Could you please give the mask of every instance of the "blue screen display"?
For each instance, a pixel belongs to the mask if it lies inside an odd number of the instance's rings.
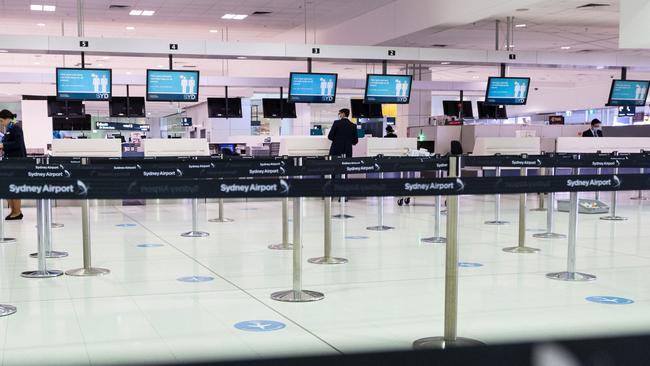
[[[199,91],[199,71],[183,71],[161,70],[147,70],[147,101],[165,101],[194,102],[198,101]]]
[[[290,79],[289,102],[298,103],[334,103],[336,98],[337,74],[303,73],[291,73]]]
[[[412,77],[409,75],[368,75],[366,85],[365,103],[401,104],[408,104],[410,99],[410,95],[412,83]]]
[[[614,80],[612,84],[608,105],[617,106],[644,106],[647,98],[650,81],[624,80]]]
[[[488,83],[485,100],[486,104],[507,105],[522,105],[526,104],[530,82],[530,78],[512,78],[490,77]]]
[[[193,122],[192,118],[188,117],[185,117],[181,119],[181,125],[185,127],[192,126]]]
[[[107,101],[111,99],[112,91],[111,69],[79,69],[57,68],[56,73],[57,99],[62,100],[72,100],[81,101],[85,100],[96,101]]]

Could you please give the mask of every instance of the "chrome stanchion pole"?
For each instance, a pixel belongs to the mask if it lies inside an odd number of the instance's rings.
[[[539,193],[537,194],[538,202],[538,206],[539,207],[535,208],[529,210],[535,212],[540,212],[547,211],[547,208],[545,207],[544,194],[545,193]],[[547,174],[547,168],[541,168],[538,170],[540,174],[540,176],[546,176]]]
[[[47,246],[46,239],[46,231],[52,227],[46,226],[47,206],[44,199],[39,199],[37,202],[37,219],[38,241],[38,270],[32,271],[28,271],[21,273],[21,276],[27,278],[45,278],[61,276],[63,272],[59,270],[47,270],[46,259]]]
[[[235,220],[228,218],[227,219],[224,215],[224,201],[221,197],[219,200],[218,198],[218,214],[219,216],[217,218],[208,220],[209,222],[218,223],[223,223],[232,222]]]
[[[272,250],[293,250],[293,245],[289,241],[289,225],[288,212],[288,208],[289,198],[283,198],[282,201],[282,243],[278,244],[269,245],[268,248]]]
[[[594,197],[596,201],[600,201],[600,191],[596,191],[595,193],[595,197]],[[597,171],[597,175],[601,175],[602,173],[602,168],[598,168]],[[579,170],[578,171],[579,173]]]
[[[637,196],[631,197],[632,200],[637,200],[642,201],[647,200],[647,198],[643,196],[643,192],[644,191],[640,190],[637,192]],[[645,174],[645,168],[641,168],[640,170],[640,174]]]
[[[198,229],[198,198],[192,198],[192,231],[186,232],[181,234],[182,237],[205,237],[209,236],[209,233],[200,231]]]
[[[555,203],[555,199],[554,192],[547,192],[547,228],[545,233],[533,234],[533,237],[537,238],[548,239],[557,239],[566,238],[566,235],[557,233],[554,232],[554,221]],[[550,169],[551,175],[555,175],[555,168]]]
[[[60,223],[52,222],[51,224],[51,228],[62,228],[66,225]],[[53,217],[53,210],[51,202],[50,201],[49,207],[50,213],[50,217],[54,218]]]
[[[108,269],[92,267],[91,244],[90,215],[90,204],[89,200],[83,200],[81,204],[82,214],[82,226],[83,248],[83,268],[69,270],[65,272],[66,275],[75,276],[98,276],[110,273]]]
[[[534,253],[539,251],[540,249],[526,246],[526,193],[520,194],[519,209],[518,241],[518,246],[512,247],[508,247],[503,249],[504,252],[513,253]],[[520,168],[520,176],[526,176],[526,168]]]
[[[52,227],[52,216],[51,199],[44,199],[43,202],[45,212],[44,213],[44,223],[43,221],[44,229],[45,255],[46,258],[52,259],[63,258],[69,255],[66,251],[57,251],[53,250]],[[40,254],[40,248],[39,252],[30,254],[30,257],[34,258],[38,258]]]
[[[441,198],[438,194],[435,198],[435,203],[434,226],[434,233],[433,237],[429,237],[421,239],[421,242],[429,244],[439,244],[446,243],[446,238],[441,236],[440,231],[441,233]],[[441,179],[441,171],[436,171],[436,177]]]
[[[509,222],[507,221],[501,220],[501,194],[496,194],[495,197],[495,220],[485,221],[485,224],[490,225],[502,225],[509,224]],[[501,174],[501,168],[499,167],[495,167],[495,176],[499,177]]]
[[[454,195],[447,198],[447,238],[445,272],[444,336],[440,337],[433,337],[416,340],[413,344],[414,349],[443,349],[451,347],[472,346],[479,346],[483,344],[479,341],[471,339],[458,337],[457,332],[458,310],[458,263],[459,251],[458,244],[459,196]],[[451,156],[449,166],[449,177],[460,177],[461,157],[457,156]]]
[[[284,302],[312,302],[324,299],[324,294],[319,292],[303,290],[302,285],[302,256],[303,234],[303,211],[304,197],[296,197],[293,202],[293,287],[291,290],[276,292],[271,294],[271,299]],[[297,158],[296,166],[302,165],[302,158]]]
[[[378,203],[378,225],[376,226],[371,226],[366,228],[367,230],[376,231],[385,231],[394,229],[394,227],[384,225],[384,214],[383,210],[384,206],[384,201],[382,196],[378,196],[380,197],[377,197]],[[384,177],[384,173],[380,173],[380,178],[383,179]]]
[[[576,272],[576,246],[578,217],[578,192],[571,192],[570,195],[569,230],[568,246],[567,265],[567,271],[546,274],[546,277],[550,279],[566,281],[592,281],[596,279],[596,276],[584,273]]]
[[[4,220],[5,217],[4,212],[4,203],[1,199],[0,202],[0,244],[3,244],[14,243],[17,241],[15,238],[5,237],[5,233]],[[1,313],[1,308],[0,310],[0,315]]]
[[[308,262],[314,264],[343,264],[348,262],[348,260],[344,258],[332,257],[332,218],[331,211],[332,197],[325,197],[324,202],[324,256],[315,258],[308,259]]]
[[[613,191],[611,192],[610,215],[606,216],[600,217],[601,220],[614,221],[622,221],[627,220],[627,217],[618,216],[616,212],[617,206],[617,191]],[[620,169],[616,168],[615,167],[614,174],[618,174]]]

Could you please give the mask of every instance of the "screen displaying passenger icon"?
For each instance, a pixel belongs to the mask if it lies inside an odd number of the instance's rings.
[[[290,78],[289,101],[293,103],[334,103],[336,96],[337,74],[309,73],[291,73]]]
[[[485,101],[487,104],[498,105],[524,105],[527,101],[530,82],[530,78],[502,77],[490,77],[487,84]]]
[[[199,71],[193,71],[157,70],[147,70],[147,101],[177,101],[194,102],[198,101],[199,89]]]
[[[81,101],[85,100],[94,101],[111,100],[112,86],[111,77],[112,73],[110,69],[85,69],[57,68],[56,72],[57,100],[70,100]]]
[[[650,81],[632,80],[613,80],[607,105],[612,106],[644,106],[647,98]]]
[[[391,104],[407,104],[410,100],[410,94],[412,82],[412,77],[409,75],[386,75],[372,74],[367,76],[366,86],[365,103],[370,104],[374,103]]]

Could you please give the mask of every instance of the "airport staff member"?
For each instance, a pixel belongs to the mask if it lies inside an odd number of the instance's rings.
[[[591,122],[591,128],[587,130],[586,130],[582,133],[582,137],[603,137],[602,129],[601,125],[602,125],[601,121],[597,119],[593,119]]]
[[[339,120],[334,122],[328,134],[328,138],[332,143],[329,152],[329,156],[338,156],[345,155],[345,157],[352,157],[353,145],[358,144],[357,126],[349,120],[350,110],[348,109],[341,109],[338,114]]]
[[[386,136],[385,134],[384,138],[396,138],[398,137],[395,132],[392,126],[390,125],[388,125],[385,130],[386,130]]]
[[[3,151],[5,158],[19,158],[27,156],[22,127],[15,122],[16,115],[7,110],[2,110],[0,113],[0,125],[5,131],[0,147]],[[23,216],[21,209],[21,200],[15,199],[9,199],[8,201],[11,212],[4,220],[22,220]]]

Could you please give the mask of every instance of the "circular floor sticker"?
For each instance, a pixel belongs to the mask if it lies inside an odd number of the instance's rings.
[[[165,245],[161,244],[140,244],[136,246],[140,248],[153,248],[162,247]]]
[[[351,236],[346,236],[345,239],[356,240],[360,240],[369,239],[369,237],[368,236],[358,235],[353,235]]]
[[[134,227],[138,225],[131,223],[123,223],[121,224],[114,225],[117,227],[121,227],[123,228],[130,227]]]
[[[480,263],[464,262],[459,262],[458,265],[461,268],[476,268],[481,267],[484,265]]]
[[[188,276],[186,277],[181,277],[177,279],[177,281],[189,283],[193,283],[208,282],[214,280],[214,278],[213,277],[205,276]]]
[[[586,300],[592,302],[601,304],[620,305],[624,305],[633,304],[634,302],[633,300],[625,298],[610,296],[590,296],[592,297],[587,297]]]
[[[237,323],[234,326],[235,328],[243,331],[256,332],[268,332],[280,330],[286,327],[286,325],[280,322],[267,320],[251,320]]]

